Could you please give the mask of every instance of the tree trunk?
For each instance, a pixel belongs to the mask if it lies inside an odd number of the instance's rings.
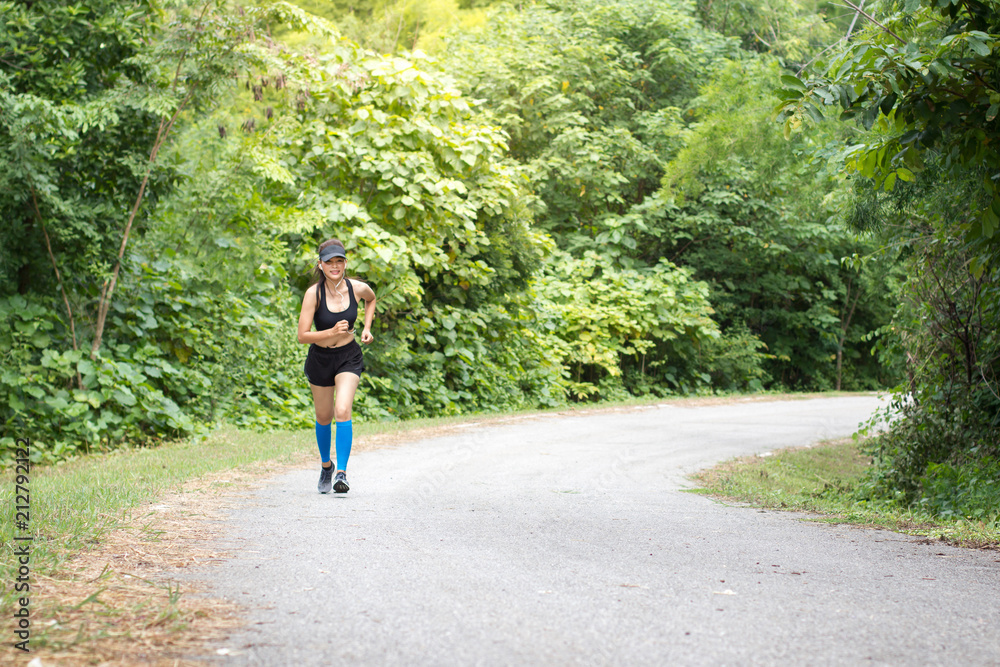
[[[842,376],[843,339],[843,336],[837,350],[836,359],[836,385],[835,389],[839,392],[841,390]]]
[[[75,322],[73,314],[62,278],[54,255],[49,237],[38,205],[36,192],[33,185],[29,185],[31,193],[34,210],[38,221],[41,228],[50,260],[52,264],[67,312],[71,331],[73,348],[75,352],[78,348],[77,339],[75,329]],[[83,390],[82,377],[77,369],[76,375],[77,385],[80,390]]]
[[[841,334],[837,344],[836,363],[836,391],[840,391],[842,384],[842,365],[843,351],[852,318],[856,308],[860,295],[860,289],[855,291],[853,304],[850,305],[850,310],[846,313],[846,318],[842,316],[841,327]],[[850,302],[851,291],[853,284],[853,276],[848,282],[847,289],[847,293],[845,297],[845,309]]]
[[[92,360],[96,357],[101,345],[107,314],[116,285],[132,226],[142,202],[147,185],[159,151],[166,139],[175,121],[193,95],[193,87],[180,103],[169,121],[165,118],[161,120],[161,124],[150,155],[147,170],[141,183],[138,195],[133,206],[123,234],[122,242],[118,253],[116,263],[110,280],[106,282],[103,287],[98,307],[98,314],[93,343],[90,356]]]

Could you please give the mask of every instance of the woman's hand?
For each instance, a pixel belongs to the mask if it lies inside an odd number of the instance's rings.
[[[367,326],[363,331],[361,337],[361,342],[365,344],[370,344],[373,340],[373,336]]]
[[[347,320],[340,320],[330,329],[328,331],[331,337],[340,335],[351,332],[350,331]]]

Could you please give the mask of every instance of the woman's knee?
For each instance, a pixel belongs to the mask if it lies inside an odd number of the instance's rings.
[[[338,405],[335,407],[334,416],[337,422],[349,421],[352,417],[352,407],[349,403],[348,405]]]

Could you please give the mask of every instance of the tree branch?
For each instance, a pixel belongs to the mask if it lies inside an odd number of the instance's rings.
[[[772,48],[772,44],[769,43],[759,36],[755,29],[751,28],[751,31],[755,38],[769,48]]]
[[[858,14],[863,16],[870,21],[881,28],[885,32],[897,40],[902,44],[906,44],[906,42],[883,24],[867,13],[859,6],[854,4],[851,0],[843,0],[848,6],[856,10]]]
[[[105,282],[99,303],[96,329],[90,356],[95,359],[101,344],[108,310],[117,282],[132,226],[141,204],[158,152],[165,141],[174,123],[192,97],[194,90],[193,86],[178,106],[173,115],[168,121],[161,119],[160,127],[149,158],[148,166],[125,228],[116,263],[110,281]]]
[[[68,315],[72,337],[73,347],[74,351],[78,350],[74,318],[62,278],[56,262],[49,237],[39,208],[35,189],[32,184],[29,184],[34,211],[43,233],[49,257],[53,267]],[[76,374],[78,388],[83,391],[82,377],[77,369]]]
[[[996,87],[992,86],[986,81],[982,77],[979,73],[975,71],[956,63],[952,63],[953,66],[970,74],[984,87],[995,92],[1000,92]]]
[[[846,35],[845,40],[849,40],[855,26],[857,18],[861,12],[861,8],[863,8],[865,0],[861,0],[860,4],[858,8],[855,12],[849,27]]]

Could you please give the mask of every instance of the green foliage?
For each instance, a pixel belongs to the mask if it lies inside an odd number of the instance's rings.
[[[857,488],[858,497],[866,500],[891,503],[901,507],[925,510],[934,514],[957,514],[985,521],[996,521],[997,466],[996,462],[1000,447],[996,437],[996,424],[985,423],[976,409],[990,408],[995,422],[996,406],[978,406],[956,405],[949,408],[933,402],[916,403],[896,401],[897,420],[891,429],[869,441],[867,449],[873,457],[873,465]]]
[[[766,353],[767,346],[762,340],[745,326],[733,325],[724,334],[708,341],[700,351],[701,371],[711,376],[710,385],[714,390],[722,392],[758,392],[771,385],[773,380],[765,367],[766,360],[770,357]]]
[[[308,61],[273,47],[273,43],[255,36],[273,21],[334,35],[331,26],[281,1],[231,13],[223,0],[210,0],[196,7],[180,2],[159,13],[145,3],[127,5],[99,2],[61,6],[44,3],[10,4],[15,19],[3,25],[0,40],[16,43],[15,61],[4,60],[0,72],[0,146],[14,158],[0,167],[0,214],[15,221],[2,244],[0,294],[45,292],[58,282],[74,330],[72,303],[92,341],[92,358],[99,352],[109,307],[133,229],[138,236],[145,232],[149,202],[168,191],[172,173],[158,168],[157,157],[184,111],[208,109],[242,76],[248,81],[260,72],[278,72],[281,81],[306,86],[312,73]],[[95,22],[103,29],[78,44],[48,37],[63,30],[69,39]],[[89,320],[83,310],[96,292],[100,295],[95,319]],[[68,277],[65,283],[52,275],[60,265]],[[74,64],[67,68],[63,63],[68,56]]]
[[[39,456],[50,459],[127,440],[145,442],[191,432],[198,418],[213,414],[202,406],[209,394],[209,377],[229,378],[217,369],[183,367],[173,360],[177,331],[160,331],[161,321],[182,326],[188,323],[156,318],[173,290],[197,287],[173,276],[170,289],[146,274],[126,253],[131,232],[140,239],[148,231],[150,202],[167,193],[178,173],[157,166],[156,158],[182,112],[201,112],[231,88],[238,77],[265,71],[283,83],[304,83],[312,76],[308,61],[275,48],[271,41],[256,38],[255,30],[278,20],[333,35],[328,25],[281,1],[235,12],[215,0],[194,6],[174,2],[160,12],[145,3],[6,3],[0,40],[11,46],[10,57],[0,61],[0,145],[11,158],[0,166],[0,212],[13,223],[3,230],[0,291],[5,310],[32,313],[32,323],[11,319],[1,348],[12,364],[3,376],[2,442],[24,433],[40,439]],[[228,341],[220,332],[226,316],[243,316],[247,308],[225,298],[200,304],[194,296],[178,309],[217,325],[191,334],[186,342],[201,348],[237,341]],[[122,268],[130,298],[115,302],[111,296]],[[84,338],[94,339],[90,359],[82,359],[75,322]],[[212,400],[225,401],[231,386],[212,392]],[[106,322],[111,326],[104,356],[100,345]],[[56,288],[62,295],[61,305],[52,301]],[[89,311],[99,298],[96,319]]]
[[[722,57],[735,54],[734,44],[702,28],[685,5],[665,1],[621,0],[610,2],[582,0],[528,5],[520,11],[500,8],[483,28],[449,38],[445,65],[476,98],[483,98],[490,114],[510,136],[510,154],[521,163],[537,198],[538,224],[553,235],[560,246],[578,253],[592,246],[596,236],[606,231],[617,237],[608,253],[634,249],[628,230],[644,222],[640,206],[644,198],[657,189],[665,157],[676,147],[681,125],[677,108],[693,95]]]
[[[1000,344],[995,323],[1000,319],[1000,291],[995,257],[982,253],[981,246],[950,235],[953,223],[969,215],[964,191],[952,180],[937,181],[932,170],[924,170],[907,193],[897,189],[898,200],[884,202],[879,220],[883,241],[904,248],[909,272],[893,322],[894,337],[889,341],[906,360],[907,381],[898,391],[905,398],[902,420],[893,424],[891,433],[881,437],[877,488],[912,498],[926,469],[932,464],[963,464],[980,456],[995,456],[1000,449]]]
[[[292,188],[271,194],[315,211],[328,229],[349,228],[343,240],[351,254],[351,268],[387,290],[381,302],[390,320],[394,311],[412,309],[424,295],[446,304],[476,305],[492,294],[502,294],[529,273],[538,256],[524,209],[518,206],[521,193],[512,169],[502,163],[503,135],[495,128],[475,122],[468,102],[446,77],[420,66],[419,62],[398,58],[362,58],[355,61],[348,52],[323,61],[328,78],[322,101],[303,110],[296,129],[275,145],[296,181]]]
[[[856,242],[849,230],[828,224],[836,205],[826,197],[838,183],[809,165],[809,147],[800,144],[793,153],[767,120],[779,68],[768,60],[741,57],[731,42],[703,30],[682,4],[619,2],[550,3],[497,12],[483,29],[453,37],[445,63],[510,135],[511,155],[520,162],[534,192],[537,225],[551,233],[560,247],[577,256],[596,248],[607,262],[638,269],[655,266],[664,258],[691,269],[695,278],[706,281],[724,341],[756,336],[739,371],[702,370],[727,385],[731,376],[738,387],[770,382],[793,387],[874,386],[885,381],[865,334],[887,322],[891,311],[877,282],[880,268],[867,264],[859,278],[840,258],[870,252],[875,245]]]
[[[845,386],[868,389],[885,382],[866,334],[887,322],[892,312],[883,289],[891,262],[864,262],[858,271],[840,258],[869,255],[877,245],[859,240],[836,219],[836,199],[829,197],[839,184],[820,166],[808,164],[814,149],[799,139],[790,148],[769,120],[770,99],[779,70],[776,63],[762,59],[727,64],[691,105],[696,122],[686,133],[686,144],[669,164],[662,183],[660,219],[638,240],[647,258],[664,256],[695,271],[695,276],[711,284],[711,299],[723,332],[734,326],[756,334],[768,351],[767,371],[782,386],[812,389],[839,388],[837,356],[848,355],[852,371]]]
[[[484,98],[486,110],[509,134],[511,155],[523,165],[523,173],[532,185],[537,224],[551,233],[558,244],[579,259],[596,250],[606,265],[602,270],[646,275],[666,265],[659,260],[690,241],[674,221],[680,209],[652,196],[660,187],[659,179],[678,151],[695,150],[708,135],[689,135],[680,107],[688,102],[724,63],[722,57],[738,55],[732,43],[702,29],[683,5],[665,2],[643,3],[623,1],[550,3],[496,12],[482,29],[452,36],[445,64],[475,96]],[[695,391],[714,379],[720,388],[758,387],[769,377],[762,367],[762,345],[744,325],[730,318],[733,335],[705,337],[696,354],[659,343],[639,352],[613,346],[599,347],[599,354],[568,356],[580,381],[577,395],[597,392],[600,378],[607,384],[621,372],[625,387],[634,392]],[[698,261],[683,262],[700,277],[710,275]],[[555,255],[546,264],[576,262],[567,255]],[[727,102],[740,112],[746,100],[734,98]],[[715,228],[715,215],[703,216],[706,228]],[[693,205],[692,216],[704,215],[704,204]],[[556,276],[562,269],[549,266],[545,273]],[[732,343],[744,344],[737,353]],[[748,133],[758,129],[744,124]],[[759,104],[749,93],[748,102]]]
[[[406,328],[388,329],[378,335],[381,342],[366,354],[366,364],[371,372],[365,376],[365,393],[360,402],[372,417],[391,418],[454,415],[466,412],[485,412],[539,406],[553,407],[565,403],[564,367],[548,355],[549,350],[539,346],[531,328],[534,323],[525,312],[516,316],[496,304],[473,311],[444,307],[428,310],[422,318],[411,318]]]
[[[57,286],[42,230],[44,224],[59,255],[59,263],[73,290],[89,290],[88,277],[108,272],[128,209],[139,188],[141,165],[147,160],[156,135],[155,114],[118,96],[121,87],[145,85],[150,74],[134,61],[145,41],[154,37],[162,27],[162,18],[150,3],[141,0],[127,3],[96,0],[54,3],[0,2],[0,40],[5,55],[0,61],[0,151],[6,157],[0,165],[0,216],[5,221],[0,246],[0,295],[50,292]]]
[[[184,369],[186,376],[177,376],[178,382],[162,383],[193,418],[202,422],[225,421],[247,427],[273,427],[310,422],[302,412],[310,404],[306,397],[288,392],[288,386],[301,374],[299,348],[280,313],[293,309],[296,304],[280,286],[284,273],[280,268],[263,264],[245,276],[239,292],[225,290],[222,285],[185,271],[168,250],[160,259],[139,264],[130,292],[122,296],[128,302],[116,308],[113,324],[119,340],[131,345],[149,344],[171,364]],[[249,350],[245,343],[248,339],[257,341]]]
[[[707,386],[709,376],[699,371],[697,362],[700,346],[719,336],[716,326],[709,316],[712,311],[706,298],[706,286],[690,280],[689,273],[665,262],[644,270],[618,269],[607,265],[598,253],[588,252],[579,260],[560,252],[546,266],[546,271],[534,284],[540,325],[534,336],[570,373],[569,391],[576,398],[609,398],[601,393],[615,387],[634,385],[661,395],[671,391],[690,393]]]
[[[869,486],[869,493],[915,503],[926,480],[933,480],[933,507],[961,506],[962,484],[949,472],[996,454],[1000,442],[1000,350],[995,332],[1000,315],[1000,296],[997,286],[1000,157],[995,149],[1000,91],[996,58],[1000,28],[1000,5],[993,0],[977,1],[910,0],[880,4],[861,38],[834,51],[829,61],[803,77],[785,75],[776,114],[784,122],[786,137],[808,118],[819,119],[822,106],[841,106],[843,120],[855,120],[863,133],[839,153],[844,170],[854,176],[854,198],[847,218],[859,229],[875,235],[887,248],[903,251],[908,270],[892,329],[899,336],[891,342],[905,358],[909,382],[899,388],[902,416],[879,441],[878,455]],[[948,502],[949,487],[957,496]]]
[[[509,166],[502,164],[503,138],[496,129],[473,122],[469,103],[441,76],[413,61],[358,54],[348,47],[321,60],[325,79],[314,84],[311,97],[288,101],[265,91],[258,105],[235,99],[226,113],[215,117],[225,127],[242,125],[245,131],[219,138],[214,123],[204,122],[187,135],[171,158],[187,157],[177,169],[189,176],[172,201],[164,203],[159,229],[142,244],[147,253],[162,247],[179,249],[171,261],[199,279],[202,291],[246,293],[247,282],[258,266],[291,268],[291,275],[281,273],[274,297],[256,306],[263,317],[286,320],[285,329],[257,330],[254,344],[283,346],[294,334],[288,314],[298,308],[318,241],[338,235],[350,250],[350,272],[373,284],[379,297],[375,344],[365,350],[367,370],[354,410],[359,419],[402,418],[563,402],[562,370],[523,337],[532,324],[524,305],[523,285],[539,259],[538,237],[529,230],[530,217]],[[299,367],[306,348],[296,344],[289,354],[297,358],[295,372],[275,381],[272,391],[284,401],[310,400]],[[241,409],[293,426],[310,414],[306,404],[297,417],[273,402],[268,406]],[[265,354],[236,362],[251,377],[270,374],[280,360]]]
[[[1000,459],[985,459],[961,467],[948,464],[930,464],[925,475],[920,480],[920,497],[916,507],[929,514],[950,518],[964,518],[974,521],[980,521],[990,527],[1000,528]]]
[[[979,421],[996,429],[1000,428],[1000,342],[996,324],[1000,319],[1000,270],[995,253],[984,256],[977,248],[949,235],[945,228],[953,221],[961,218],[964,201],[952,201],[951,207],[939,199],[934,202],[939,211],[918,237],[909,240],[910,272],[905,295],[897,311],[895,321],[899,334],[899,343],[907,355],[910,382],[907,388],[918,401],[938,403],[943,406],[960,406],[976,415]],[[994,435],[1000,443],[1000,430]]]
[[[975,215],[954,227],[969,240],[991,239],[1000,227],[1000,190],[995,176],[1000,172],[1000,154],[994,148],[1000,138],[995,120],[1000,106],[1000,74],[996,67],[996,53],[1000,45],[1000,4],[993,0],[911,0],[885,4],[879,25],[868,28],[863,37],[834,53],[826,67],[803,80],[788,74],[776,112],[785,125],[786,133],[800,126],[805,117],[818,118],[820,105],[840,105],[843,119],[855,119],[867,133],[862,141],[845,148],[843,155],[846,170],[875,180],[878,187],[890,193],[898,182],[910,182],[931,156],[943,156],[946,177],[962,179],[969,172],[978,173],[980,186],[968,203]]]
[[[835,41],[836,34],[846,27],[844,16],[851,16],[844,5],[812,0],[758,0],[750,3],[745,0],[697,0],[697,14],[706,27],[727,36],[739,37],[743,49],[778,56],[787,61],[802,62]]]
[[[16,295],[0,299],[0,316],[4,325],[0,333],[0,347],[4,355],[0,386],[3,427],[0,443],[3,447],[3,463],[10,463],[14,438],[27,436],[33,439],[32,455],[36,462],[51,462],[128,440],[141,443],[189,432],[194,425],[162,387],[161,381],[183,383],[182,371],[158,356],[153,346],[117,348],[115,359],[88,360],[80,350],[67,349],[53,340],[53,313],[37,300]],[[77,372],[83,380],[81,386],[74,386]]]
[[[37,460],[51,462],[84,452],[110,449],[122,443],[149,444],[194,432],[199,424],[223,421],[253,428],[309,424],[310,398],[294,388],[301,375],[301,354],[286,320],[268,319],[267,310],[275,314],[295,307],[286,293],[276,289],[279,275],[263,267],[238,296],[186,273],[166,255],[165,259],[136,265],[109,317],[108,353],[93,360],[60,344],[66,337],[51,304],[14,295],[0,302],[5,329],[0,333],[0,349],[4,350],[4,370],[0,378],[4,452],[9,453],[14,437],[31,436]]]
[[[500,3],[501,0],[296,0],[295,4],[306,11],[334,22],[341,33],[364,49],[379,54],[392,54],[420,50],[434,53],[441,49],[441,36],[451,29],[482,23],[486,7]],[[292,45],[307,43],[317,44],[306,35],[278,32],[280,39]]]
[[[522,334],[532,324],[523,312],[527,299],[523,286],[539,264],[541,239],[529,228],[530,218],[514,169],[503,161],[504,137],[498,129],[475,121],[470,103],[447,78],[416,61],[395,57],[375,58],[346,52],[324,60],[328,83],[321,101],[302,110],[296,132],[288,133],[278,149],[295,181],[291,188],[270,185],[268,199],[292,203],[317,213],[321,227],[298,242],[300,263],[314,262],[315,243],[330,236],[342,237],[350,256],[350,268],[375,287],[379,306],[376,352],[370,354],[371,390],[362,403],[383,414],[407,417],[561,401],[560,369],[545,358],[545,350],[528,348]]]

